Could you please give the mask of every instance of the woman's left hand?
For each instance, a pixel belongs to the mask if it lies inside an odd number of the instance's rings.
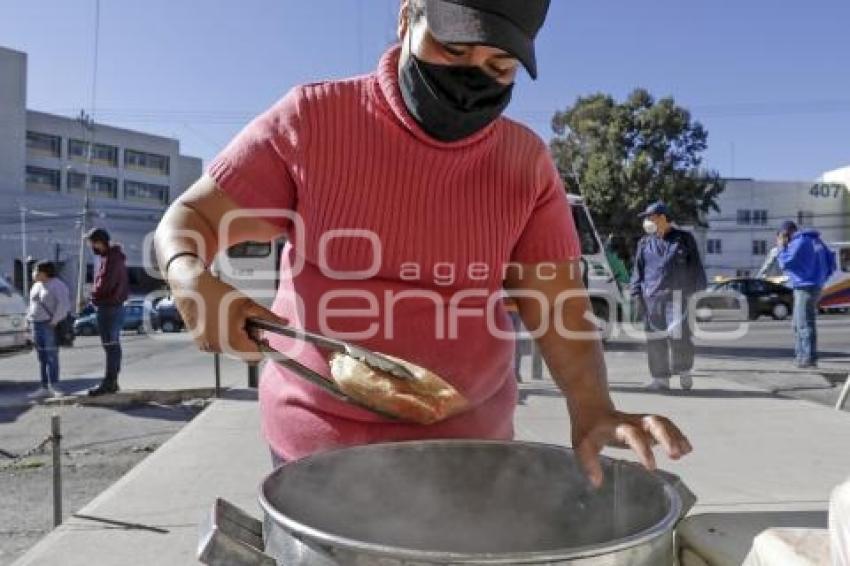
[[[585,473],[595,487],[601,487],[604,477],[599,455],[606,446],[613,446],[630,449],[636,453],[641,463],[649,470],[654,470],[656,465],[653,447],[660,444],[668,456],[675,461],[692,452],[692,446],[687,438],[676,425],[667,418],[655,415],[629,414],[606,408],[595,410],[582,410],[572,417],[572,438],[574,450]]]

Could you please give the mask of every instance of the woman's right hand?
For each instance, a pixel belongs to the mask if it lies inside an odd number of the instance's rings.
[[[200,259],[192,256],[184,256],[174,260],[168,270],[168,282],[175,300],[175,304],[195,342],[202,351],[221,352],[235,356],[247,362],[259,362],[262,358],[257,344],[245,328],[248,318],[257,318],[287,324],[288,322],[257,303],[243,293],[219,279],[207,270]]]

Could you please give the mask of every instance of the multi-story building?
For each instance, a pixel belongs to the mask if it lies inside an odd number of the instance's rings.
[[[792,220],[802,227],[820,230],[824,240],[829,242],[850,241],[850,168],[829,172],[816,182],[759,181],[751,179],[728,179],[724,190],[718,201],[720,211],[707,216],[708,228],[704,234],[704,260],[709,277],[748,276],[757,274],[775,243],[777,229],[783,220]]]
[[[22,281],[21,260],[24,253],[32,259],[50,259],[59,262],[62,278],[76,288],[84,200],[88,193],[90,205],[86,226],[104,227],[123,246],[130,268],[132,286],[141,290],[147,286],[143,268],[143,240],[155,227],[166,206],[202,175],[201,159],[181,155],[178,140],[30,110],[26,106],[27,61],[26,54],[0,47],[0,274],[8,275],[19,289]],[[95,262],[87,250],[84,258],[90,274]]]

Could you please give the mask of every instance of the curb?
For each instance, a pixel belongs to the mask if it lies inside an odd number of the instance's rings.
[[[122,391],[114,394],[110,394],[97,397],[90,397],[86,394],[80,395],[72,395],[47,399],[41,404],[49,407],[64,406],[122,407],[147,404],[173,405],[190,401],[215,399],[215,388],[195,388],[169,391],[149,390]]]
[[[699,371],[715,373],[729,372],[736,373],[766,374],[788,376],[818,376],[823,378],[832,384],[843,384],[850,376],[850,370],[837,368],[815,368],[795,369],[791,368],[769,369],[760,369],[740,367],[741,368],[729,367],[720,367],[704,366],[702,367],[696,367],[695,371]]]

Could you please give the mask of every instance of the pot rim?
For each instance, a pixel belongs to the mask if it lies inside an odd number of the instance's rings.
[[[661,477],[646,470],[638,464],[600,455],[601,460],[636,467],[651,475],[661,483],[669,503],[669,510],[662,520],[645,530],[606,543],[535,552],[513,553],[480,553],[476,554],[421,550],[364,542],[328,533],[300,522],[284,515],[269,502],[265,495],[266,486],[286,467],[346,450],[365,450],[407,446],[443,446],[456,448],[487,445],[511,447],[519,445],[533,448],[541,448],[574,454],[574,449],[552,444],[522,441],[448,439],[444,440],[428,440],[371,444],[344,448],[337,450],[315,454],[301,460],[285,464],[266,477],[260,491],[259,502],[264,512],[274,521],[275,525],[312,542],[360,553],[366,553],[403,560],[440,562],[461,564],[466,563],[501,565],[546,562],[551,561],[589,558],[623,551],[651,542],[672,532],[682,513],[683,503],[676,489]]]

